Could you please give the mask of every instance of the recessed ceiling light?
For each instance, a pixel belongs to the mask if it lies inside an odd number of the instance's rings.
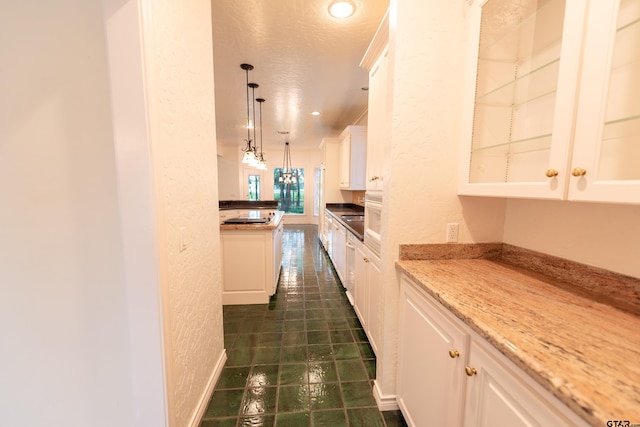
[[[346,18],[352,15],[355,11],[355,5],[349,0],[334,0],[329,6],[329,11],[330,15],[336,18]]]
[[[321,113],[317,111],[313,111],[311,114],[314,116],[319,116],[320,114]]]

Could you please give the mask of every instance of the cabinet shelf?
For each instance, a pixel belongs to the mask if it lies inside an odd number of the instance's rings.
[[[546,134],[493,145],[472,150],[470,159],[469,182],[473,183],[502,182],[534,182],[541,176],[541,170],[546,170],[537,165],[547,165],[551,148],[551,134]]]
[[[640,115],[614,120],[606,122],[603,129],[600,160],[598,167],[598,179],[603,180],[640,180],[640,170],[637,166],[637,159],[640,158],[640,146],[637,141],[637,137],[640,133]]]
[[[541,145],[534,148],[525,148],[516,152],[521,153],[548,150],[550,147],[551,134],[546,134],[512,141],[504,142],[487,146],[475,148],[471,150],[472,154],[485,151],[494,150],[506,147],[524,147],[527,143],[531,146],[537,144]]]
[[[557,85],[557,81],[560,59],[557,58],[529,72],[518,77],[511,81],[488,92],[476,97],[476,105],[487,105],[509,107],[518,106],[555,93]]]
[[[636,121],[635,126],[640,125],[640,115],[635,116],[627,117],[615,120],[608,121],[604,123],[605,127],[612,126],[617,124],[628,123]]]
[[[617,28],[616,32],[619,33],[624,30],[629,29],[627,28],[632,28],[637,25],[640,27],[640,17],[639,17],[634,20],[625,24]]]

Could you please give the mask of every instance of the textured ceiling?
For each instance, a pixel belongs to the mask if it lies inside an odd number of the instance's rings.
[[[362,90],[368,83],[367,72],[358,66],[389,4],[389,0],[352,0],[356,5],[356,12],[352,17],[344,19],[332,18],[326,11],[331,0],[212,0],[212,13],[217,136],[218,143],[243,145],[246,138],[246,74],[240,67],[241,62],[255,66],[249,73],[249,81],[261,85],[255,91],[255,96],[267,99],[263,106],[263,143],[265,147],[277,145],[281,148],[286,138],[291,141],[291,146],[317,148],[322,138],[337,136],[345,126],[353,123],[366,109],[367,92]],[[312,116],[311,111],[319,111],[321,116]],[[277,132],[290,132],[287,137]]]

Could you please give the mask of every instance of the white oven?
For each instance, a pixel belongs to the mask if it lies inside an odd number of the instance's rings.
[[[382,199],[382,191],[367,191],[365,194],[365,213],[364,236],[364,242],[367,247],[373,251],[376,255],[380,256],[381,243],[381,239],[380,235],[381,229]]]

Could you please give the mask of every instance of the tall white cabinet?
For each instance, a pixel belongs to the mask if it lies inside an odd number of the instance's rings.
[[[597,1],[587,3],[582,0],[529,0],[518,2],[507,0],[474,1],[470,7],[477,37],[474,50],[470,54],[476,64],[470,70],[468,140],[462,160],[459,193],[469,195],[559,199],[631,203],[640,203],[640,101],[640,2],[635,0]]]
[[[388,12],[381,23],[373,40],[360,65],[369,71],[368,110],[368,124],[366,170],[366,190],[382,190],[386,168],[386,161],[390,147],[391,131],[391,110],[392,80],[390,64],[390,53],[388,45],[389,20]]]

